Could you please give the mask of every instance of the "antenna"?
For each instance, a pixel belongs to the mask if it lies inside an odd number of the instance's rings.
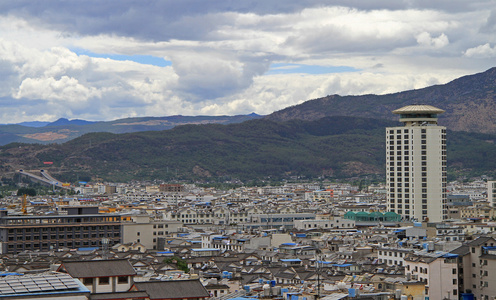
[[[107,238],[102,238],[102,258],[106,260],[107,258],[108,260],[108,254],[109,239]]]

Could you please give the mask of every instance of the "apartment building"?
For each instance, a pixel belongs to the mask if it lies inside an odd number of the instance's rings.
[[[183,226],[183,223],[179,221],[167,220],[154,220],[148,215],[133,215],[128,222],[124,222],[122,225],[122,244],[135,243],[139,243],[147,249],[162,250],[164,249],[159,249],[158,244],[159,239],[168,236],[173,233],[177,233]]]
[[[486,236],[482,236],[466,244],[468,247],[467,255],[462,256],[461,263],[464,267],[463,286],[463,293],[472,293],[475,300],[493,300],[496,294],[496,240],[492,237]]]
[[[346,229],[355,228],[355,221],[353,220],[341,218],[335,217],[337,218],[327,219],[305,220],[294,220],[294,228],[298,230],[319,229]]]
[[[492,207],[496,207],[496,181],[487,181],[487,198],[489,203]]]
[[[31,215],[9,216],[6,210],[0,210],[0,249],[1,253],[11,253],[15,254],[26,250],[37,251],[44,251],[55,250],[65,248],[94,247],[98,247],[102,245],[102,240],[106,239],[111,246],[121,242],[122,233],[121,228],[121,222],[126,218],[117,214],[98,214],[98,207],[79,207],[75,208],[68,208],[68,215]]]
[[[458,278],[458,255],[450,253],[438,251],[433,252],[425,251],[409,254],[404,258],[405,270],[405,274],[415,280],[418,280],[425,283],[425,294],[431,299],[459,299]]]
[[[404,258],[405,258],[407,254],[411,253],[414,251],[411,249],[396,248],[386,247],[382,247],[377,250],[378,255],[378,259],[379,263],[383,263],[388,265],[389,266],[403,266],[404,264]]]
[[[437,125],[437,115],[444,113],[441,109],[428,105],[409,105],[392,112],[400,115],[400,121],[405,125],[401,127],[386,127],[386,179],[388,191],[387,196],[387,206],[389,211],[395,212],[409,220],[440,222],[447,218],[447,202],[446,187],[447,183],[446,162],[446,127]]]

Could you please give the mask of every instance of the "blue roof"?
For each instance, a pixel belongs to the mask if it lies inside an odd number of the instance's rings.
[[[345,267],[352,266],[352,264],[333,264],[333,266],[341,267]]]
[[[191,251],[199,252],[202,251],[220,251],[220,249],[212,248],[203,248],[199,249],[191,249]]]
[[[23,275],[22,273],[10,272],[2,272],[1,274],[0,272],[0,277],[3,277],[13,275]]]
[[[301,260],[299,259],[280,259],[280,261],[285,262],[301,262]]]
[[[444,258],[454,258],[459,256],[458,254],[448,253],[445,254],[441,256]]]
[[[97,250],[100,248],[98,247],[82,247],[77,249],[79,250],[77,251],[90,251]]]
[[[284,243],[280,245],[291,246],[295,246],[298,244],[296,243]]]

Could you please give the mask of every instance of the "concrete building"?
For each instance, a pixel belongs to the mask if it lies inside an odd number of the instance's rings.
[[[134,281],[134,277],[136,273],[129,261],[125,260],[97,260],[93,261],[68,261],[61,264],[57,271],[60,272],[67,273],[73,277],[80,280],[92,294],[99,293],[106,293],[125,292],[129,291]]]
[[[413,252],[413,250],[411,249],[398,248],[386,247],[382,247],[377,250],[379,264],[380,263],[384,263],[388,265],[389,266],[395,266],[393,265],[403,266],[404,264],[404,257],[408,254]]]
[[[388,189],[387,196],[387,206],[389,211],[395,212],[410,220],[414,219],[419,221],[428,220],[432,222],[440,222],[447,218],[447,209],[446,204],[447,200],[446,189],[447,182],[446,167],[446,128],[437,124],[437,115],[443,113],[443,110],[427,105],[411,105],[392,111],[400,116],[400,121],[405,125],[401,127],[386,127],[386,180]]]
[[[131,218],[131,222],[122,223],[122,243],[124,244],[136,242],[142,244],[146,249],[161,250],[165,250],[159,248],[157,243],[159,238],[163,238],[170,235],[172,233],[177,233],[183,226],[182,222],[170,220],[152,220],[149,215],[134,215],[129,218]]]
[[[18,253],[26,250],[37,251],[48,251],[51,249],[56,250],[65,248],[96,247],[100,247],[104,238],[108,239],[110,247],[121,242],[121,223],[123,219],[122,215],[112,214],[98,214],[98,207],[75,207],[77,208],[66,208],[68,215],[54,215],[34,216],[30,215],[16,216],[9,216],[6,210],[0,210],[0,253]]]
[[[458,255],[439,251],[433,252],[424,251],[416,253],[408,254],[404,259],[405,269],[405,273],[413,279],[418,280],[425,283],[426,296],[430,299],[458,299],[459,295],[458,282]]]
[[[496,278],[494,275],[494,271],[496,268],[496,241],[494,238],[490,237],[481,236],[467,244],[468,248],[468,255],[463,256],[464,275],[463,288],[465,293],[474,293],[474,299],[480,300],[489,299],[493,299],[496,294]]]
[[[487,198],[488,202],[491,206],[496,207],[496,181],[487,181]]]
[[[346,229],[355,228],[355,221],[338,217],[330,219],[308,220],[294,220],[294,228],[298,230],[317,229]]]

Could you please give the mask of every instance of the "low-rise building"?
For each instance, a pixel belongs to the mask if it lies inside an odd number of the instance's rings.
[[[413,279],[420,281],[425,283],[426,295],[431,299],[450,299],[450,297],[459,298],[458,281],[458,265],[457,261],[458,255],[439,251],[434,252],[424,251],[414,253],[408,254],[404,259],[405,269],[405,273]]]
[[[61,264],[57,271],[67,273],[73,277],[78,279],[90,290],[92,294],[97,293],[107,293],[124,292],[129,291],[134,282],[134,277],[136,273],[134,269],[128,260],[96,260],[92,261],[66,261]]]

